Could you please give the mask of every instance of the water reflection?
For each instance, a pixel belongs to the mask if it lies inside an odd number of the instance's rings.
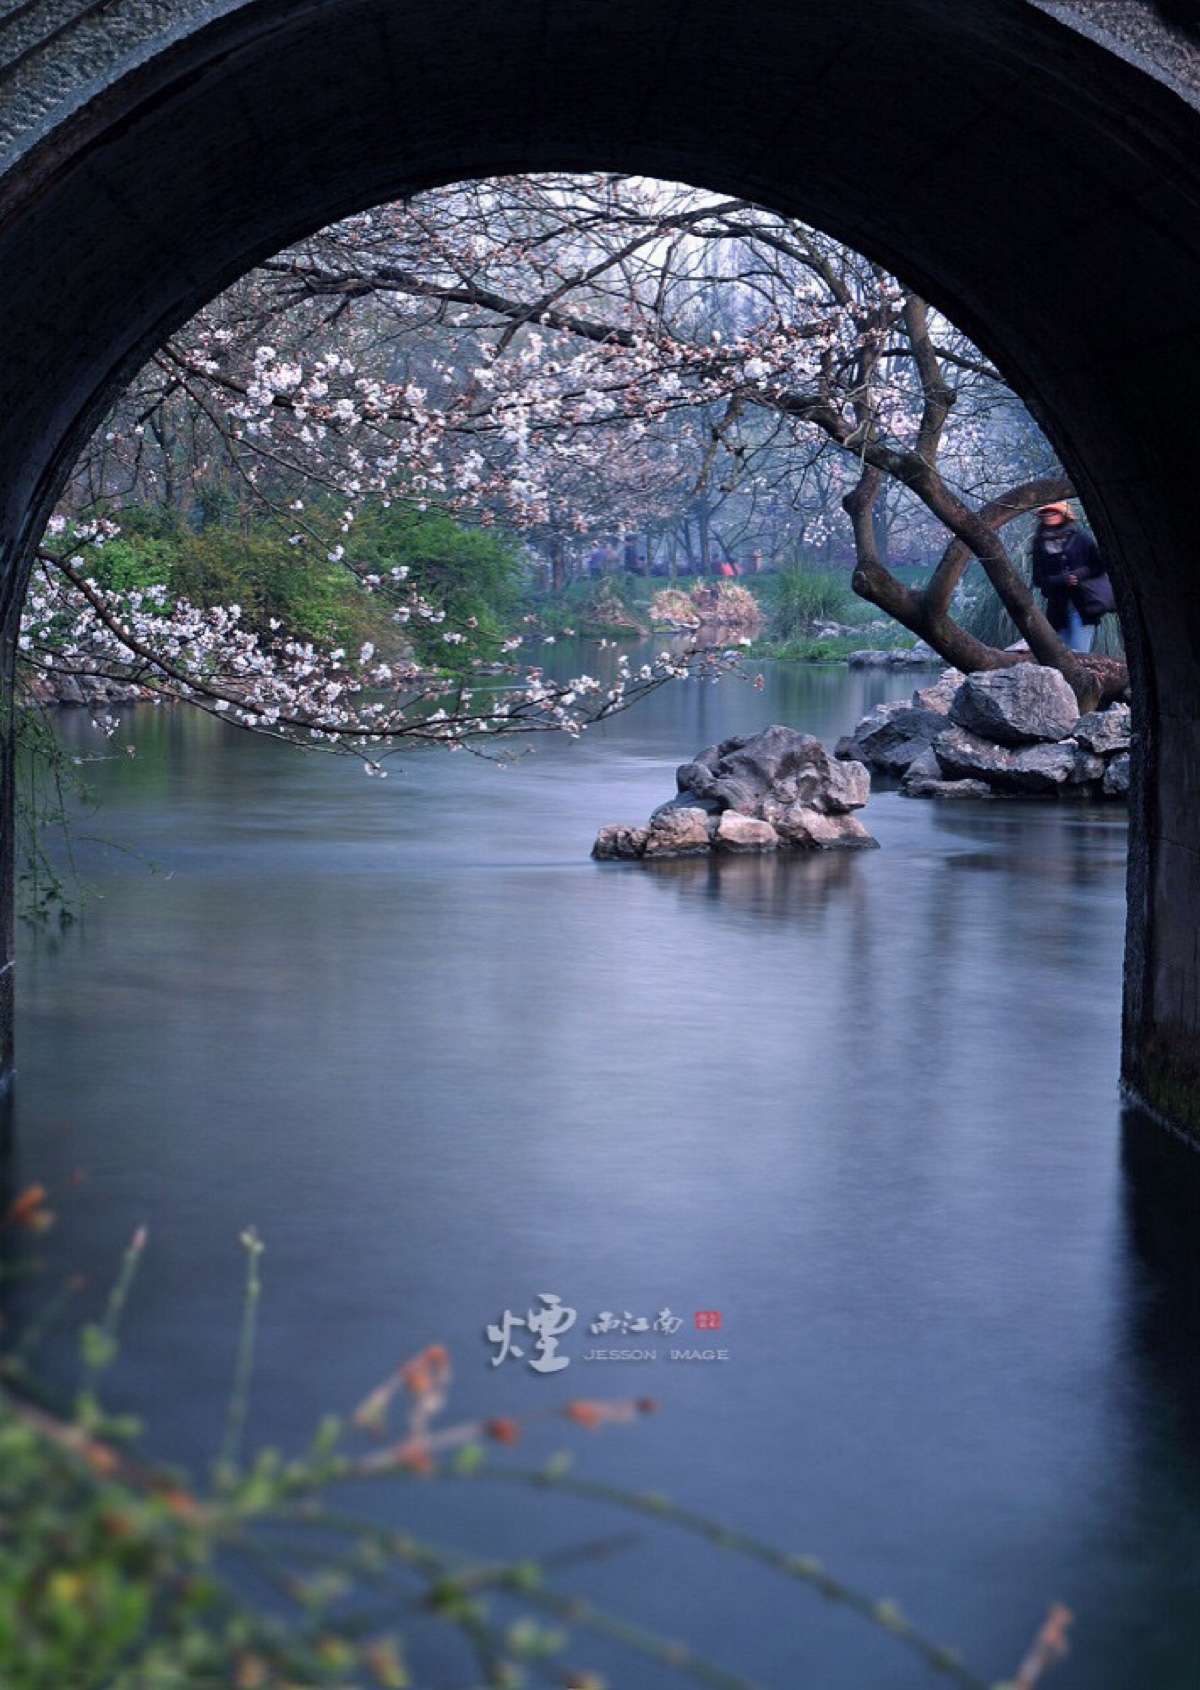
[[[758,855],[713,854],[706,857],[612,865],[613,873],[644,873],[652,884],[675,895],[681,903],[696,897],[718,902],[742,914],[774,922],[791,921],[803,927],[821,919],[833,898],[852,900],[861,910],[863,889],[858,872],[857,853],[831,852]]]

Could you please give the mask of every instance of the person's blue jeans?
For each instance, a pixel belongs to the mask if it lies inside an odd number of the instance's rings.
[[[1063,642],[1070,650],[1082,653],[1091,651],[1095,635],[1095,626],[1084,623],[1078,610],[1072,603],[1067,606],[1067,625],[1058,631]]]

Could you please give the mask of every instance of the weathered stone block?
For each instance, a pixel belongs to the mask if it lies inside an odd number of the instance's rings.
[[[708,813],[698,808],[663,809],[652,818],[644,845],[642,855],[648,858],[665,855],[690,855],[706,853],[710,848],[710,829],[713,825]]]
[[[856,727],[852,735],[839,740],[835,755],[840,759],[853,758],[880,772],[902,775],[946,726],[945,714],[896,701],[876,706]]]
[[[1102,781],[1105,771],[1105,759],[1083,750],[1079,750],[1075,753],[1073,766],[1067,778],[1067,784],[1072,786],[1097,784]]]
[[[715,817],[721,813],[723,806],[716,797],[702,797],[690,792],[679,792],[671,799],[656,808],[650,818],[651,825],[660,815],[682,810],[699,810],[711,817]]]
[[[1000,670],[984,671],[967,676],[955,694],[949,709],[950,720],[981,738],[1012,746],[1041,742],[1058,742],[1072,732],[1079,719],[1079,706],[1068,683],[1057,670],[1030,663]]]
[[[844,849],[875,848],[877,843],[856,816],[847,815],[830,815],[798,803],[785,810],[775,825],[781,840],[792,847],[814,849]]]
[[[992,798],[993,790],[985,781],[973,779],[949,781],[926,777],[921,777],[911,780],[906,780],[902,788],[904,795],[908,797],[946,799]]]
[[[943,716],[947,714],[953,699],[965,677],[961,671],[951,668],[945,670],[937,682],[927,687],[914,690],[912,697],[912,707],[934,712]]]
[[[1035,794],[1054,792],[1067,781],[1075,764],[1076,749],[1073,744],[1036,744],[1014,749],[991,743],[959,726],[951,725],[940,736],[933,746],[943,777],[951,780],[981,779],[1000,791]]]
[[[942,778],[942,771],[932,746],[930,746],[909,766],[902,780],[902,790],[907,792],[915,782],[940,782]]]
[[[601,828],[592,849],[592,856],[598,860],[637,859],[643,856],[650,829],[642,827],[636,828],[618,824],[610,824]]]
[[[870,797],[870,777],[868,769],[860,762],[851,760],[839,761],[826,757],[823,773],[823,789],[818,792],[814,801],[818,807],[832,814],[844,813],[864,807]]]
[[[773,826],[768,822],[759,818],[750,817],[731,810],[721,816],[712,842],[716,849],[733,852],[771,851],[778,848],[779,836]]]
[[[713,766],[704,760],[707,754],[703,753],[697,759],[681,765],[676,769],[676,782],[678,791],[682,794],[690,794],[705,798],[711,794],[715,781]]]
[[[1132,729],[1130,706],[1120,702],[1103,711],[1090,712],[1081,716],[1072,731],[1073,737],[1088,750],[1100,755],[1111,755],[1130,749]]]
[[[1106,795],[1112,797],[1128,797],[1130,782],[1130,754],[1126,752],[1118,755],[1107,764],[1103,779],[1103,790]]]

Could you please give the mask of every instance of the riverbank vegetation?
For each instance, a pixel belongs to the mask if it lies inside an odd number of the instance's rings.
[[[360,644],[368,638],[397,657],[415,653],[431,667],[453,662],[454,653],[439,636],[442,627],[473,628],[477,653],[499,656],[502,642],[519,625],[521,593],[526,572],[522,546],[515,534],[494,528],[474,528],[446,514],[373,501],[363,504],[342,557],[296,541],[263,509],[201,511],[192,522],[156,507],[128,506],[113,512],[120,531],[86,553],[86,578],[128,601],[131,594],[162,590],[170,600],[184,599],[204,611],[237,603],[242,625],[263,637],[277,630],[325,646]],[[439,618],[396,624],[388,598],[370,590],[370,577],[382,579],[397,567]],[[317,503],[308,520],[335,529],[335,513]]]

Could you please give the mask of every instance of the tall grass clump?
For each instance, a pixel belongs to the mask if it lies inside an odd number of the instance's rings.
[[[763,582],[763,600],[767,616],[766,638],[785,644],[809,636],[820,626],[831,624],[858,624],[864,620],[864,605],[853,593],[844,574],[816,570],[797,559]]]

